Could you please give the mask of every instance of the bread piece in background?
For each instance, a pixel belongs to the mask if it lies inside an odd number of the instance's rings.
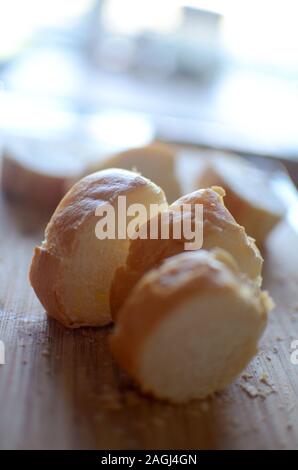
[[[3,156],[2,160],[1,181],[1,187],[5,194],[10,198],[19,202],[24,202],[36,207],[53,210],[60,201],[65,193],[65,188],[68,184],[68,177],[61,175],[56,175],[38,170],[27,161],[19,159],[15,156],[7,152]]]
[[[239,224],[244,226],[248,235],[254,238],[259,246],[263,244],[270,231],[275,227],[282,218],[286,209],[270,187],[270,173],[257,167],[246,159],[238,156],[223,154],[212,156],[206,164],[205,168],[200,174],[197,181],[197,187],[206,187],[212,185],[218,185],[223,187],[226,192],[225,202],[226,206],[235,218]]]
[[[224,249],[234,257],[239,266],[240,271],[244,273],[258,284],[261,285],[261,274],[263,259],[253,239],[247,236],[244,228],[238,224],[224,204],[224,192],[222,188],[215,187],[199,190],[182,197],[169,207],[170,239],[163,239],[160,229],[156,239],[148,239],[137,238],[131,241],[126,264],[117,269],[112,285],[110,298],[112,315],[115,320],[119,310],[135,285],[144,274],[151,269],[158,266],[164,259],[185,251],[185,244],[186,240],[184,236],[179,239],[174,239],[172,227],[178,219],[182,220],[185,214],[181,212],[176,213],[175,208],[184,204],[190,204],[192,221],[194,221],[195,213],[195,204],[203,204],[203,248],[209,250],[217,247]],[[156,223],[155,218],[146,222],[146,229],[149,234],[150,224]],[[161,226],[161,214],[157,215],[159,229]],[[144,230],[141,226],[140,231]]]
[[[268,312],[272,306],[270,298],[254,283],[241,273],[232,257],[222,250],[209,252],[201,251],[183,253],[168,259],[158,268],[147,273],[136,286],[120,311],[115,328],[110,339],[111,349],[116,361],[139,386],[143,391],[156,397],[178,403],[206,397],[227,387],[245,367],[256,353],[258,341],[266,325]]]
[[[95,228],[99,218],[95,214],[95,210],[99,205],[109,203],[115,208],[117,215],[118,196],[126,196],[126,204],[142,203],[148,211],[150,204],[161,204],[166,203],[165,195],[159,187],[149,180],[135,173],[126,170],[116,169],[109,169],[92,174],[84,178],[74,185],[62,200],[53,215],[45,231],[45,239],[40,246],[36,247],[31,266],[30,275],[31,283],[39,299],[50,316],[55,318],[67,327],[94,326],[100,326],[108,324],[111,320],[109,300],[110,288],[115,270],[125,262],[128,253],[129,239],[112,239],[108,238],[100,240],[96,237]]]
[[[109,168],[122,168],[138,172],[145,177],[150,179],[163,188],[168,201],[170,203],[179,198],[182,194],[179,182],[176,175],[176,153],[173,147],[166,144],[155,142],[150,145],[127,150],[105,158],[88,166],[85,170],[85,174]]]

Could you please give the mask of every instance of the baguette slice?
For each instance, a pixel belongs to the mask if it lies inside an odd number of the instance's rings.
[[[181,196],[181,189],[175,173],[176,167],[176,155],[173,148],[165,144],[157,142],[150,145],[127,150],[106,158],[87,167],[86,174],[97,171],[109,168],[121,168],[138,172],[153,181],[161,187],[162,187],[166,195],[168,202],[172,202]]]
[[[204,187],[212,185],[217,185],[221,186],[225,189],[226,193],[225,203],[227,207],[239,223],[245,227],[247,233],[256,240],[257,244],[261,246],[270,232],[281,220],[285,212],[285,208],[272,189],[270,189],[270,173],[267,172],[257,167],[245,159],[237,156],[224,155],[214,156],[209,162],[198,178],[197,183],[198,187]]]
[[[196,191],[179,199],[169,207],[169,238],[164,240],[160,229],[156,239],[143,239],[139,237],[131,241],[126,264],[117,269],[112,285],[110,299],[112,315],[115,321],[119,309],[122,305],[139,279],[149,270],[159,265],[164,259],[185,251],[187,241],[183,235],[180,239],[175,239],[173,235],[173,225],[182,220],[185,214],[177,212],[177,208],[185,204],[191,205],[191,215],[193,223],[195,218],[195,205],[200,203],[203,207],[203,248],[208,250],[218,247],[224,249],[232,255],[238,263],[240,271],[246,274],[259,285],[261,284],[261,274],[263,259],[253,240],[247,236],[243,227],[238,224],[225,206],[223,200],[224,192],[222,188],[214,187]],[[149,232],[152,224],[157,223],[160,228],[162,224],[162,215],[158,214],[155,218],[147,221],[145,227],[140,227],[140,232]]]
[[[25,161],[23,161],[6,152],[3,156],[2,162],[1,181],[1,187],[5,194],[11,199],[24,202],[35,207],[43,208],[46,210],[53,210],[60,201],[65,193],[65,187],[68,183],[68,178],[65,176],[52,174],[40,171]]]
[[[94,326],[100,326],[108,324],[111,320],[109,301],[110,286],[116,269],[125,262],[128,253],[129,239],[112,239],[108,238],[100,240],[96,237],[95,230],[99,218],[95,214],[95,209],[100,205],[110,204],[115,209],[117,215],[118,196],[126,196],[127,206],[134,203],[142,203],[148,211],[149,204],[162,204],[166,202],[163,191],[156,185],[147,179],[135,173],[118,169],[111,169],[92,174],[82,179],[66,194],[53,215],[46,229],[45,238],[41,246],[36,247],[31,266],[30,275],[30,281],[39,299],[50,316],[54,317],[67,327]]]
[[[267,322],[267,313],[274,306],[267,294],[261,291],[257,285],[241,274],[235,262],[229,254],[221,250],[208,252],[201,250],[196,252],[182,253],[165,261],[160,267],[147,273],[137,285],[119,313],[117,323],[110,339],[112,353],[118,363],[145,393],[176,403],[186,402],[190,400],[204,398],[227,387],[244,368],[257,352],[257,344]]]

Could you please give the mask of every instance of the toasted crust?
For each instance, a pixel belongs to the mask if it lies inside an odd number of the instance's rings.
[[[194,398],[202,398],[227,386],[241,371],[255,354],[258,340],[266,324],[267,314],[273,305],[267,294],[260,291],[259,287],[240,273],[234,261],[228,253],[218,250],[208,252],[201,250],[193,253],[183,253],[167,260],[158,268],[147,273],[136,286],[119,313],[116,326],[110,340],[113,355],[122,368],[139,384],[142,390],[155,396],[175,402],[187,401]],[[227,351],[213,352],[222,345]],[[204,356],[205,366],[201,361]],[[192,338],[194,332],[196,337]]]
[[[173,225],[177,219],[176,208],[185,204],[190,204],[192,212],[192,221],[194,221],[195,213],[195,204],[203,204],[203,248],[208,250],[217,247],[222,248],[231,253],[237,262],[241,271],[260,284],[261,280],[262,258],[253,240],[246,235],[244,228],[237,223],[225,206],[223,201],[224,191],[220,188],[214,187],[196,191],[179,199],[169,207],[169,215],[170,235],[169,239],[163,239],[160,230],[156,239],[145,239],[137,238],[131,241],[126,264],[117,269],[111,288],[110,300],[112,315],[115,320],[119,309],[126,299],[134,286],[143,275],[152,268],[156,267],[165,259],[184,251],[186,240],[184,236],[176,240],[173,236]],[[156,222],[156,218],[147,222],[145,229],[141,227],[140,231],[144,230],[149,232],[151,224]],[[161,215],[158,214],[158,227],[161,228]],[[183,212],[179,220],[185,216]]]
[[[125,262],[128,250],[128,240],[107,239],[98,241],[95,234],[95,229],[98,219],[95,214],[95,210],[99,205],[108,203],[116,208],[119,195],[125,195],[127,199],[127,204],[138,202],[147,206],[152,203],[161,204],[165,202],[164,192],[152,182],[135,173],[118,169],[110,169],[87,176],[75,185],[66,195],[60,203],[53,215],[45,231],[45,239],[41,246],[36,248],[30,270],[30,281],[38,297],[49,314],[68,327],[91,326],[101,326],[110,322],[109,293],[110,285],[115,269]]]
[[[172,202],[181,196],[181,188],[176,176],[176,154],[173,148],[166,144],[155,142],[151,144],[143,147],[130,149],[111,156],[90,165],[85,169],[85,174],[109,168],[121,168],[138,172],[153,181],[163,189],[169,202]]]
[[[241,157],[225,155],[211,158],[203,171],[200,175],[197,182],[199,188],[212,185],[218,185],[223,187],[226,192],[225,202],[226,206],[237,220],[239,224],[244,226],[248,234],[255,239],[259,246],[264,243],[269,233],[278,223],[283,217],[284,209],[281,203],[271,191],[269,181],[271,175],[256,167]]]

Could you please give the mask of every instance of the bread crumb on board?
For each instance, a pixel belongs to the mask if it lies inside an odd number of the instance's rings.
[[[253,375],[252,374],[248,372],[244,372],[241,376],[241,378],[242,378],[246,381],[247,381],[252,378],[253,378]]]
[[[242,383],[241,382],[240,387],[250,398],[255,398],[259,396],[260,396],[260,392],[253,384],[247,383]]]
[[[263,373],[260,374],[259,378],[260,382],[261,382],[267,385],[271,385],[271,383],[270,383],[268,374],[263,372]]]
[[[269,376],[266,372],[262,372],[258,375],[258,379],[260,383],[268,387],[267,390],[263,387],[261,388],[249,382],[249,380],[253,378],[253,375],[245,371],[240,377],[245,381],[239,384],[240,388],[251,398],[262,397],[260,398],[265,398],[272,393],[275,393],[275,389],[273,384],[270,380]]]

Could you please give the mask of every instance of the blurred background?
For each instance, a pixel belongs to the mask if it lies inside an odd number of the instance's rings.
[[[22,153],[27,147],[32,158],[55,169],[58,164],[63,171],[76,171],[86,159],[98,158],[100,154],[145,144],[155,138],[184,143],[191,143],[245,152],[275,155],[295,159],[298,155],[298,32],[297,23],[298,3],[292,0],[64,0],[1,0],[0,5],[0,130],[2,145],[18,147]]]

